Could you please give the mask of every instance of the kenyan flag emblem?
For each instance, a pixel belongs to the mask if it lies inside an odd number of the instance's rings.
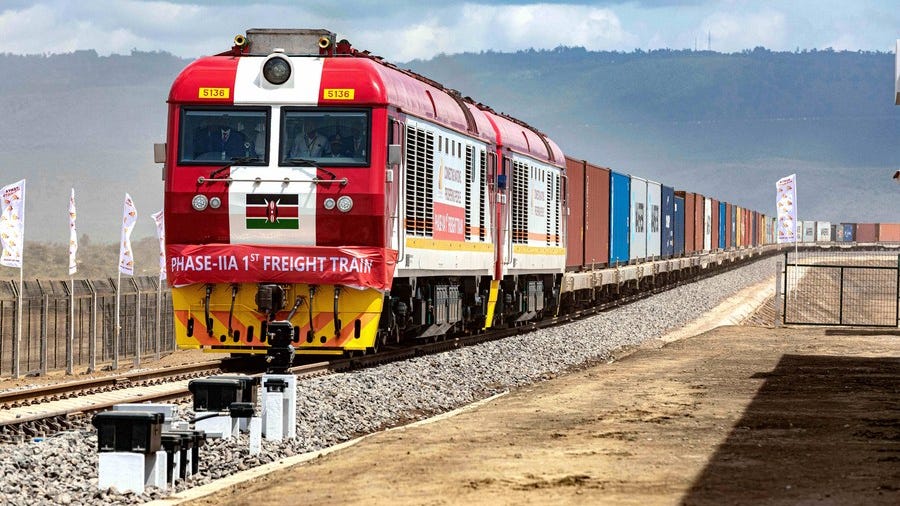
[[[294,194],[246,194],[246,229],[275,229],[282,230],[299,229],[298,208],[298,195]]]

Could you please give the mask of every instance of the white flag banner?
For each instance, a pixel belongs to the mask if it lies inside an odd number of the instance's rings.
[[[70,232],[69,245],[69,265],[68,272],[70,276],[77,272],[76,257],[78,248],[76,224],[76,208],[74,187],[71,191],[68,210],[69,218],[69,228]]]
[[[132,199],[128,193],[126,193],[124,202],[123,213],[123,219],[121,235],[119,265],[119,272],[128,275],[134,275],[134,260],[130,237],[132,231],[137,219],[137,212]]]
[[[797,201],[796,174],[792,174],[777,181],[776,186],[777,233],[777,243],[789,243],[798,242]]]
[[[2,253],[0,253],[0,265],[21,268],[24,242],[25,213],[25,179],[6,186],[1,189],[3,208],[0,214],[0,244],[2,244]]]
[[[160,251],[159,258],[160,268],[160,272],[159,276],[161,281],[166,280],[167,279],[166,272],[165,241],[165,237],[164,218],[163,211],[160,211],[151,215],[156,225]]]

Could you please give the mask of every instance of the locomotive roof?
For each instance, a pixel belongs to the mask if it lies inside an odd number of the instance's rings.
[[[333,56],[284,56],[293,60],[314,58],[322,62],[320,91],[325,88],[351,88],[356,91],[352,105],[392,105],[404,112],[480,138],[486,141],[495,142],[511,150],[558,165],[564,165],[564,155],[556,143],[529,125],[506,115],[496,113],[488,107],[411,71],[401,69],[367,53],[350,49],[348,43],[341,53]],[[234,89],[238,73],[238,62],[243,58],[266,58],[262,56],[249,55],[236,46],[232,50],[218,55],[200,58],[187,66],[174,81],[168,100],[175,103],[196,102],[199,89],[220,87]],[[348,101],[328,100],[320,98],[317,105],[349,106]],[[272,102],[291,103],[286,94],[281,94]],[[203,101],[212,105],[233,103],[233,98],[220,101]]]

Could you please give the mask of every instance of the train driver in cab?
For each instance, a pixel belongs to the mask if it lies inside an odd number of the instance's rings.
[[[289,155],[292,158],[316,158],[331,155],[331,145],[327,138],[319,131],[320,123],[318,119],[310,118],[305,121],[300,130],[293,139],[293,143]]]

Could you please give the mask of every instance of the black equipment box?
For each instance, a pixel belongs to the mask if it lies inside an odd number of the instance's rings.
[[[126,452],[152,454],[160,450],[161,444],[161,437],[164,418],[162,413],[141,412],[133,411],[107,411],[96,414],[91,421],[98,431],[98,452]]]

